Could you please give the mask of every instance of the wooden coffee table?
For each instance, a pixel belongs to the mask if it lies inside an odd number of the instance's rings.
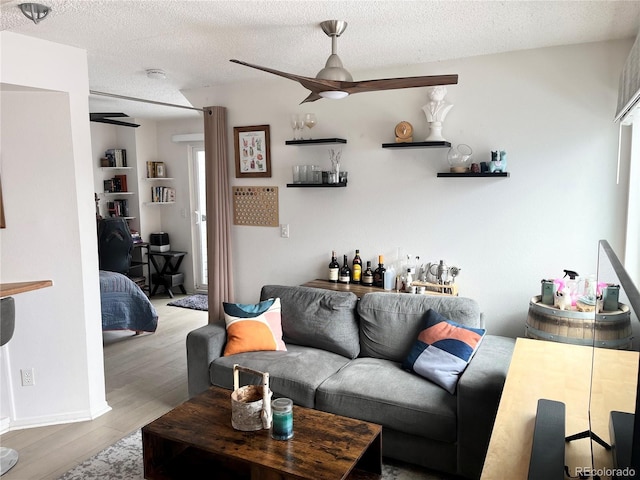
[[[204,472],[217,479],[250,479],[254,480],[297,479],[327,480],[380,478],[382,468],[381,451],[382,426],[294,405],[294,437],[286,441],[272,440],[268,430],[244,432],[233,429],[231,425],[231,391],[212,386],[209,390],[189,400],[142,428],[144,471],[145,479],[197,478]]]

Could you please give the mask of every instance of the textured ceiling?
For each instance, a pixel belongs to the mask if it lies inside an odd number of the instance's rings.
[[[338,53],[356,80],[365,79],[357,72],[378,68],[399,66],[524,49],[634,37],[640,26],[640,1],[256,1],[217,1],[149,0],[127,1],[88,0],[37,0],[53,8],[51,13],[37,25],[22,15],[17,5],[25,0],[0,0],[0,29],[87,49],[90,89],[170,103],[188,105],[181,91],[254,78],[277,79],[268,74],[230,63],[233,58],[307,76],[314,76],[324,66],[331,44],[318,25],[321,20],[344,19],[350,24],[338,42]],[[187,110],[151,107],[138,103],[91,97],[91,111],[123,111],[140,118],[194,115]],[[150,80],[144,74],[148,68],[162,68],[168,76],[165,80]],[[457,73],[453,72],[425,72],[424,74]]]

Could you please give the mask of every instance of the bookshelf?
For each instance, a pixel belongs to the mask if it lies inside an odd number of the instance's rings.
[[[130,186],[135,188],[135,184],[130,182],[129,174],[134,169],[126,165],[126,151],[119,149],[110,149],[105,152],[105,157],[100,159],[103,176],[103,197],[105,201],[105,208],[103,214],[106,216],[122,217],[130,220],[136,217],[130,214],[135,191],[130,190]],[[120,158],[116,160],[108,155],[109,152],[114,150],[120,152]]]
[[[151,202],[144,202],[144,205],[167,205],[175,203],[176,195],[175,189],[171,183],[174,179],[167,176],[167,170],[164,162],[148,161],[146,164],[146,171],[147,175],[145,179],[150,185],[151,193]]]

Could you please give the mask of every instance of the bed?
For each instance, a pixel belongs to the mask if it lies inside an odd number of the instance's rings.
[[[114,272],[100,270],[100,281],[102,324],[102,331],[123,330],[132,330],[138,332],[156,332],[158,316],[157,312],[140,287],[124,275]]]

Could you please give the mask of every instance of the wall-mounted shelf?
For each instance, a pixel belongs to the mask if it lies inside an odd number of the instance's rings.
[[[105,171],[114,170],[130,170],[134,167],[100,167],[101,169]]]
[[[171,181],[175,179],[171,177],[170,177],[145,177],[143,178],[147,181]]]
[[[296,187],[307,188],[312,187],[310,188],[326,187],[330,188],[345,187],[347,186],[346,182],[340,182],[342,183],[326,184],[320,184],[300,183],[296,183],[288,184],[285,186],[290,187]]]
[[[447,148],[451,147],[451,143],[447,141],[422,141],[420,142],[415,142],[383,143],[381,148],[391,148],[395,149],[408,148]]]
[[[456,178],[467,177],[465,178],[474,177],[510,177],[510,172],[484,173],[472,173],[474,172],[458,173],[445,172],[441,173],[437,173],[437,177],[446,178]]]
[[[166,202],[166,201],[164,202],[145,202],[144,205],[154,205],[152,206],[159,205],[164,205],[173,204],[177,203],[173,201]]]
[[[320,139],[296,140],[289,140],[285,141],[285,145],[301,145],[334,144],[346,144],[348,140],[340,138],[324,138]]]
[[[135,193],[136,192],[128,191],[123,191],[119,192],[104,192],[104,195],[107,196],[115,196],[130,195],[134,195]]]

